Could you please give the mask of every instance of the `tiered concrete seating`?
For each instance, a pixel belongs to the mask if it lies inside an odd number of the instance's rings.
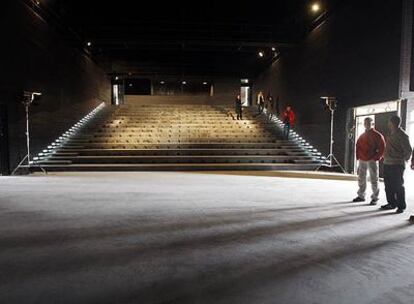
[[[247,110],[245,121],[236,121],[224,107],[204,105],[169,105],[125,105],[118,107],[108,107],[97,117],[45,157],[39,163],[49,170],[200,170],[237,169],[241,170],[260,169],[312,169],[319,165],[318,156],[294,142],[283,141],[272,123],[262,118],[254,118]]]

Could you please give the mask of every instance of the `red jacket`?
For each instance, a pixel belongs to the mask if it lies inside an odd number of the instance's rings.
[[[283,121],[284,123],[288,122],[291,125],[293,125],[295,121],[295,115],[293,111],[292,110],[288,111],[286,110],[283,114]]]
[[[384,154],[385,148],[385,141],[383,135],[374,129],[364,132],[359,138],[356,145],[356,155],[358,160],[367,161],[378,161],[382,159]]]

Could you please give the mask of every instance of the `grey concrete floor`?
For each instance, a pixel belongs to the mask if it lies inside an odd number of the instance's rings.
[[[254,303],[370,303],[381,304],[414,302],[414,227],[407,220],[414,207],[414,196],[411,180],[407,181],[409,209],[406,214],[399,215],[362,204],[349,203],[356,191],[356,182],[240,175],[189,173],[86,173],[56,175],[0,178],[0,303]]]

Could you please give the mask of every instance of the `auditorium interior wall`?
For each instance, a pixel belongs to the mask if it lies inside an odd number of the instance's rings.
[[[339,103],[335,123],[335,153],[343,164],[345,154],[346,130],[346,122],[347,110],[353,107],[399,99],[399,88],[400,57],[401,41],[401,16],[402,10],[401,1],[385,0],[375,11],[362,7],[356,10],[359,5],[343,4],[324,22],[312,30],[301,43],[289,50],[282,53],[280,58],[254,80],[254,88],[256,95],[259,90],[266,92],[270,91],[274,97],[280,97],[280,107],[283,108],[287,105],[292,105],[297,115],[296,130],[327,156],[329,149],[329,129],[330,115],[323,107],[320,101],[320,96],[336,96]]]
[[[39,105],[31,107],[31,119],[32,145],[34,153],[39,152],[85,115],[102,102],[110,102],[110,82],[106,75],[90,58],[82,49],[81,42],[69,39],[52,24],[38,15],[21,1],[7,1],[0,14],[0,31],[3,43],[0,52],[0,102],[7,105],[9,120],[10,161],[12,169],[25,154],[25,129],[24,108],[20,101],[20,95],[24,90],[42,92],[43,97]]]

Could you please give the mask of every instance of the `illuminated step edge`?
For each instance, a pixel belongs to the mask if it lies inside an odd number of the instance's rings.
[[[322,154],[322,153],[315,148],[303,138],[296,132],[294,130],[290,130],[289,137],[289,138],[309,153],[316,159],[321,162],[325,162],[328,163],[328,160]],[[273,122],[274,122],[277,127],[282,131],[284,130],[284,123],[280,119],[276,117],[269,118],[269,120]],[[267,110],[265,108],[263,112],[267,114]]]
[[[69,140],[72,136],[77,135],[80,129],[93,118],[105,107],[105,103],[103,102],[100,104],[88,114],[71,127],[69,130],[64,133],[53,142],[49,145],[42,152],[38,153],[36,157],[34,157],[32,163],[36,163],[37,161],[46,160],[55,153],[56,149],[60,147]]]

